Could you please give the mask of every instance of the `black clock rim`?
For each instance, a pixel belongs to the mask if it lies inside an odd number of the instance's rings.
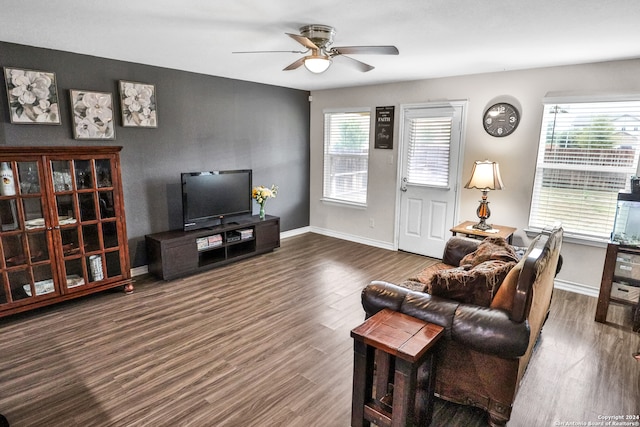
[[[483,115],[483,127],[486,133],[491,136],[500,138],[508,136],[512,134],[517,128],[519,124],[520,120],[520,113],[518,109],[514,105],[507,102],[498,102],[493,104],[486,109]],[[499,105],[506,105],[512,108],[516,115],[516,123],[514,127],[509,131],[501,135],[495,134],[491,132],[487,129],[486,121],[487,115],[490,110]]]

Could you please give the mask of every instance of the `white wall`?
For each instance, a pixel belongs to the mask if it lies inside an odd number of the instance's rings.
[[[463,159],[463,181],[467,181],[473,161],[488,159],[499,162],[505,189],[489,193],[492,213],[489,222],[518,227],[514,240],[516,244],[527,244],[529,240],[524,232],[527,225],[542,113],[542,98],[549,92],[570,92],[583,95],[627,92],[640,93],[640,60],[622,61],[434,79],[402,83],[318,91],[312,92],[310,132],[311,154],[311,180],[310,227],[337,236],[390,248],[394,247],[395,204],[398,186],[397,177],[398,137],[400,106],[404,104],[448,100],[468,100]],[[331,108],[370,107],[375,113],[375,106],[396,105],[394,150],[373,149],[373,141],[370,152],[368,205],[366,209],[351,208],[322,202],[323,110]],[[599,287],[605,251],[604,247],[587,246],[565,241],[562,252],[565,262],[559,280],[585,286],[595,293]],[[508,137],[494,138],[485,133],[482,124],[482,113],[493,101],[502,96],[508,97],[521,108],[521,123],[515,132]],[[460,189],[458,220],[475,220],[480,191]],[[369,227],[371,218],[375,227]]]

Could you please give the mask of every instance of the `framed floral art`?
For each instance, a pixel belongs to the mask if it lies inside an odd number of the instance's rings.
[[[90,139],[94,140],[109,139],[115,139],[115,130],[113,112],[113,102],[111,93],[87,91],[70,89],[71,108],[73,116],[73,134],[75,139]]]
[[[157,128],[157,115],[156,92],[154,84],[148,84],[121,80],[119,81],[120,99],[122,118],[122,125],[125,127],[134,127]]]
[[[59,108],[58,94],[55,73],[50,72],[4,67],[4,72],[8,98],[10,121],[15,124],[44,124],[57,125],[61,124]]]

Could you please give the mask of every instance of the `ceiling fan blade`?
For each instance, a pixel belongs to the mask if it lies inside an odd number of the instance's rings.
[[[399,53],[398,49],[394,46],[346,46],[342,47],[333,47],[330,51],[340,54],[368,54],[391,55],[398,55]]]
[[[284,33],[286,34],[301,44],[309,49],[315,49],[315,50],[319,49],[319,47],[306,37],[300,35],[289,33]]]
[[[363,72],[367,72],[373,70],[375,67],[350,57],[343,55],[337,55],[332,58],[347,63]]]
[[[305,60],[305,57],[299,59],[283,69],[283,71],[287,71],[296,69],[303,65]]]

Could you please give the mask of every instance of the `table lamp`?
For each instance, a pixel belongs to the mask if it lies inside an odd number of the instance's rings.
[[[479,206],[477,210],[477,215],[480,221],[476,224],[472,228],[484,231],[489,230],[493,227],[486,223],[486,219],[490,217],[490,212],[487,199],[488,190],[501,190],[503,186],[499,170],[498,163],[487,160],[483,161],[475,161],[473,167],[470,180],[464,187],[469,189],[474,188],[482,190],[482,198]]]

